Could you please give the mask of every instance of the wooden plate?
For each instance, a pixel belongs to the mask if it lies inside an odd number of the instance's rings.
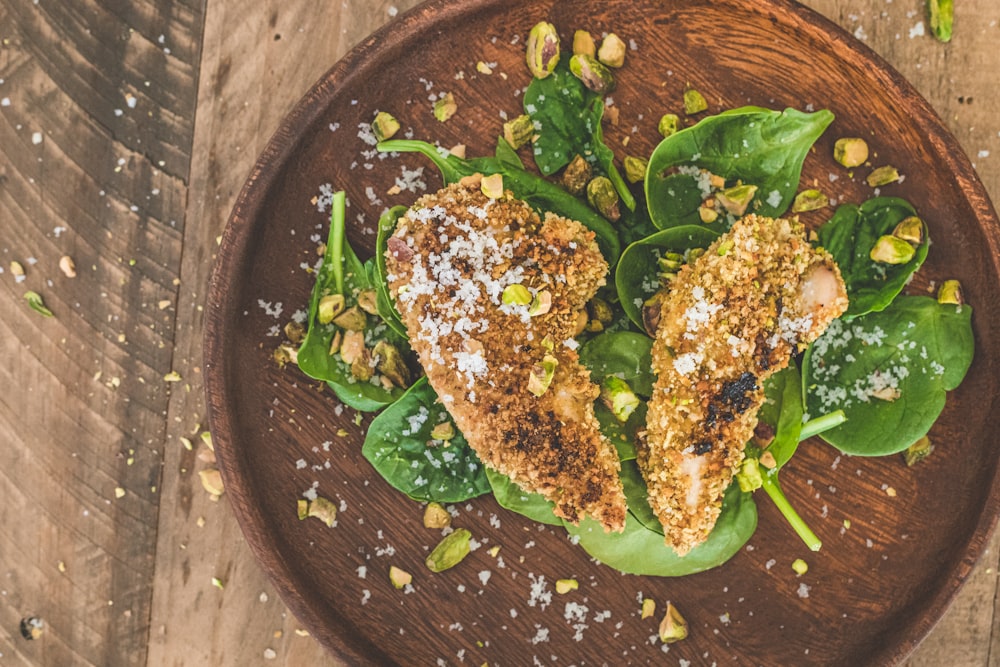
[[[464,3],[433,0],[372,36],[324,75],[287,118],[260,158],[238,199],[222,243],[209,300],[205,354],[212,431],[226,487],[249,543],[293,612],[335,656],[356,664],[636,664],[689,661],[693,664],[848,665],[901,661],[939,618],[984,548],[1000,507],[996,442],[1000,369],[989,334],[1000,329],[1000,225],[970,162],[924,100],[875,54],[820,16],[786,0],[470,0]],[[366,256],[373,252],[373,225],[385,206],[412,203],[415,193],[387,194],[397,178],[421,166],[428,190],[440,183],[431,166],[414,155],[383,159],[358,134],[377,109],[392,112],[414,136],[448,146],[465,143],[470,156],[490,154],[504,114],[519,114],[520,91],[528,82],[522,47],[531,25],[546,18],[568,39],[576,28],[616,32],[633,43],[613,97],[621,118],[605,132],[616,153],[648,154],[657,141],[656,122],[665,111],[679,111],[682,92],[689,83],[706,95],[712,113],[744,104],[833,110],[837,118],[807,162],[804,179],[842,201],[860,202],[872,195],[859,168],[852,178],[829,157],[838,136],[864,136],[876,152],[873,163],[896,165],[906,179],[881,191],[908,198],[928,221],[934,243],[916,290],[946,278],[959,278],[974,309],[977,358],[931,434],[938,451],[922,465],[908,469],[899,458],[852,459],[815,440],[804,447],[782,475],[786,492],[825,543],[821,553],[809,553],[766,500],[761,500],[759,529],[747,547],[722,568],[678,580],[624,576],[592,561],[559,530],[539,526],[499,508],[489,496],[459,505],[455,524],[469,528],[482,546],[455,569],[434,576],[422,562],[440,535],[421,526],[422,508],[386,485],[359,454],[365,423],[293,368],[279,369],[271,357],[280,327],[307,304],[318,240],[326,236],[327,218],[313,203],[325,183],[349,193],[349,241]],[[310,488],[342,505],[336,527],[296,519],[296,500]],[[690,621],[690,638],[669,648],[652,639],[667,600],[672,600]],[[460,110],[447,124],[432,117],[430,96],[452,91]],[[391,564],[415,574],[412,593],[393,589],[386,575]],[[579,579],[581,589],[568,595],[552,594],[555,579]],[[660,604],[655,618],[639,619],[639,600],[650,596]],[[798,578],[789,565],[801,556],[810,570]],[[477,72],[476,61],[496,64],[491,76]],[[803,219],[817,225],[830,209]]]

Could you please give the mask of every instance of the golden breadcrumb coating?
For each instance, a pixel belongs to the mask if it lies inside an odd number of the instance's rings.
[[[578,223],[548,213],[543,221],[528,205],[508,195],[493,200],[482,193],[477,183],[451,185],[436,193],[421,197],[401,219],[387,245],[387,283],[429,382],[471,446],[486,465],[506,475],[527,491],[537,492],[555,503],[555,514],[575,524],[590,515],[608,530],[624,530],[626,507],[615,447],[602,435],[592,406],[600,391],[579,361],[574,336],[578,313],[604,283],[608,267],[591,233]],[[543,362],[550,364],[557,362],[549,387],[538,397],[528,389],[531,373],[543,378]],[[523,286],[536,304],[503,303],[504,289],[516,285]]]
[[[764,398],[763,383],[768,376],[787,366],[790,357],[820,335],[848,306],[845,288],[838,268],[826,251],[812,248],[805,238],[803,227],[796,222],[748,215],[717,240],[693,263],[684,267],[662,298],[653,351],[653,369],[658,378],[648,407],[646,440],[640,445],[637,460],[648,485],[650,505],[664,526],[665,541],[681,556],[706,539],[720,514],[723,495],[742,463],[744,446],[752,436]]]

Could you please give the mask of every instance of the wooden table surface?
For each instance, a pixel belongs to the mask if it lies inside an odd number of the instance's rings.
[[[414,0],[0,0],[0,348],[3,358],[0,386],[0,665],[336,665],[288,612],[252,558],[225,499],[215,503],[201,485],[199,472],[214,467],[201,435],[206,426],[200,351],[204,303],[216,245],[233,202],[257,155],[286,112],[324,71],[370,32],[418,3]],[[843,26],[900,70],[932,104],[965,149],[995,201],[1000,201],[1000,6],[996,0],[957,0],[954,41],[943,45],[929,35],[923,0],[808,0],[804,3]],[[1000,664],[997,569],[1000,541],[996,537],[952,607],[906,665],[982,666]],[[25,291],[38,291],[55,316],[47,319],[27,307]],[[28,641],[19,628],[25,618],[41,619],[41,635]],[[59,267],[63,256],[75,261],[74,278]]]

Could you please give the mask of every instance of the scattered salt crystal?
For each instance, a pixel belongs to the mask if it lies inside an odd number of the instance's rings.
[[[916,37],[923,36],[925,33],[925,29],[923,21],[918,21],[918,23],[912,27],[909,31],[909,38],[912,39]]]
[[[34,132],[31,139],[33,144],[36,145],[41,144],[43,140],[43,136],[41,132]]]

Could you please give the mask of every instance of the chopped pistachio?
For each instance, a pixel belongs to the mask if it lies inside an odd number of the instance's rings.
[[[683,98],[684,111],[686,115],[693,115],[705,111],[708,107],[707,101],[699,91],[693,88],[688,88],[684,91]]]
[[[550,22],[539,22],[530,30],[526,46],[526,61],[529,70],[535,78],[543,79],[550,75],[555,68],[560,58],[560,41],[556,29]]]
[[[735,216],[741,216],[745,213],[757,190],[757,186],[753,185],[738,185],[723,190],[716,195],[716,199],[723,207],[726,211]]]
[[[587,312],[589,317],[599,321],[604,324],[610,324],[614,317],[614,313],[610,304],[605,300],[599,297],[595,296],[587,303]]]
[[[499,199],[504,195],[503,175],[498,173],[482,177],[480,188],[482,193],[491,199]]]
[[[508,305],[526,305],[531,304],[532,296],[528,288],[523,285],[518,283],[509,285],[503,289],[501,299],[503,304]]]
[[[640,405],[641,401],[626,381],[614,375],[609,375],[603,379],[600,391],[600,399],[613,414],[618,421],[622,423],[626,422]]]
[[[555,589],[558,594],[565,594],[578,589],[580,585],[576,579],[560,579],[555,582]]]
[[[928,436],[925,435],[921,438],[909,446],[903,453],[904,460],[907,466],[912,466],[927,458],[934,451],[934,446]]]
[[[346,304],[345,297],[341,294],[330,294],[320,298],[317,307],[317,319],[320,324],[329,324],[337,316],[344,311]]]
[[[409,573],[393,565],[389,570],[389,580],[396,589],[402,589],[411,584],[412,582],[412,575]]]
[[[204,431],[200,433],[200,437],[202,441],[209,450],[214,451],[214,446],[211,434],[209,431]]]
[[[637,183],[644,180],[648,166],[648,161],[644,158],[632,156],[626,156],[623,161],[624,170],[626,179],[631,183]]]
[[[340,329],[336,330],[331,338],[330,346],[327,354],[331,356],[340,351],[344,335],[344,331],[343,333]]]
[[[169,382],[173,383],[182,381],[182,376],[176,371],[171,371],[164,375],[163,379],[165,382]]]
[[[652,598],[645,598],[642,600],[641,613],[641,619],[651,618],[655,613],[656,603]]]
[[[374,347],[372,354],[375,359],[375,367],[396,386],[403,388],[408,387],[412,381],[412,375],[400,350],[394,345],[385,340],[380,340]]]
[[[659,626],[659,637],[662,642],[667,643],[673,643],[685,639],[688,635],[688,626],[686,621],[677,609],[672,602],[668,602],[666,612]]]
[[[798,575],[804,575],[808,570],[808,564],[802,559],[796,559],[791,566],[793,570]]]
[[[668,137],[676,133],[679,128],[680,120],[678,115],[671,113],[667,113],[662,116],[658,123],[658,131],[664,138]]]
[[[476,66],[476,70],[480,73],[486,75],[492,75],[493,71],[492,67],[488,64],[482,61],[477,61]]]
[[[763,481],[758,460],[752,457],[747,457],[744,460],[736,477],[740,490],[746,493],[751,492],[759,488],[763,485]]]
[[[59,267],[66,277],[70,278],[74,278],[77,274],[74,260],[70,256],[66,255],[60,258],[59,263]]]
[[[662,306],[661,294],[657,293],[645,301],[641,310],[644,328],[648,335],[655,337],[660,319]]]
[[[569,64],[571,73],[581,80],[588,89],[599,94],[604,94],[612,91],[615,85],[614,76],[608,68],[594,57],[584,54],[576,54],[570,58]]]
[[[700,220],[706,224],[710,224],[716,221],[720,214],[713,208],[702,205],[698,210]]]
[[[928,21],[931,31],[935,38],[942,42],[949,42],[952,37],[954,8],[953,4],[953,0],[927,0],[928,16]]]
[[[461,159],[465,159],[466,155],[467,147],[465,144],[457,144],[449,149],[449,153]]]
[[[434,102],[433,109],[433,113],[436,119],[441,122],[447,122],[457,111],[457,104],[452,93],[447,92]]]
[[[364,333],[360,331],[345,331],[343,337],[339,352],[344,363],[350,365],[363,355],[365,349],[364,338]]]
[[[224,590],[225,585],[222,579],[218,577],[214,576],[211,579],[212,585],[220,590]]]
[[[216,469],[204,469],[199,472],[199,478],[204,489],[213,496],[221,496],[224,492],[224,488],[221,476],[220,471]]]
[[[833,153],[834,159],[843,166],[850,168],[860,166],[868,160],[869,154],[868,144],[864,139],[855,137],[845,137],[838,139],[835,143]]]
[[[716,250],[716,254],[721,257],[726,256],[729,252],[735,246],[735,242],[731,239],[727,239],[718,245]]]
[[[620,201],[619,195],[610,179],[604,176],[599,176],[592,179],[588,184],[586,189],[588,202],[596,211],[612,222],[619,220],[621,214],[619,205]]]
[[[829,205],[829,199],[825,194],[816,189],[809,189],[799,192],[796,196],[792,205],[792,213],[806,212],[820,209]]]
[[[441,503],[435,502],[430,502],[425,508],[423,519],[423,524],[426,528],[433,529],[442,529],[450,525],[451,521],[451,515]]]
[[[192,441],[188,438],[181,435],[178,439],[184,448],[189,451],[193,451],[193,445]]]
[[[759,463],[768,469],[774,469],[777,465],[776,459],[771,451],[765,451],[760,455],[759,459]]]
[[[528,114],[523,114],[513,119],[503,123],[503,138],[516,150],[530,141],[535,131],[535,127],[531,118]]]
[[[562,179],[563,185],[570,194],[578,195],[583,194],[592,175],[592,166],[580,155],[576,155],[565,168]]]
[[[305,499],[298,499],[296,507],[297,511],[297,517],[300,521],[308,518],[309,501]]]
[[[375,289],[367,289],[359,292],[357,298],[357,304],[360,309],[366,313],[373,315],[378,315],[377,298]]]
[[[961,283],[957,280],[950,279],[944,281],[939,289],[937,296],[937,301],[942,304],[947,304],[962,305],[964,302],[964,297],[962,292]]]
[[[870,187],[878,187],[890,184],[899,180],[899,174],[896,168],[890,165],[886,165],[875,169],[867,176],[866,181]]]
[[[335,524],[337,515],[337,507],[329,500],[323,497],[317,497],[309,503],[307,514],[308,517],[316,518],[323,522],[327,527],[331,527]]]
[[[445,537],[432,551],[427,557],[425,561],[426,566],[433,572],[441,572],[455,566],[467,556],[471,549],[471,533],[466,529],[458,529]]]
[[[890,386],[885,386],[880,389],[870,392],[870,395],[874,398],[888,402],[896,401],[901,395],[900,389]]]
[[[625,58],[627,47],[624,41],[614,33],[609,33],[602,41],[601,45],[597,52],[597,59],[606,66],[614,68],[619,68],[623,66]]]
[[[372,129],[377,140],[381,142],[391,138],[400,130],[400,123],[390,114],[381,110],[376,115],[372,123]]]
[[[10,261],[10,270],[13,275],[17,277],[24,276],[26,272],[23,266],[20,262],[16,261]]]
[[[891,235],[883,235],[878,240],[870,252],[870,259],[875,262],[889,264],[904,264],[910,261],[915,255],[915,250],[912,245],[903,240]]]
[[[41,295],[33,291],[28,291],[23,295],[31,309],[46,317],[53,317],[54,315],[50,309],[45,305]]]
[[[527,382],[527,390],[537,397],[542,396],[548,389],[554,377],[555,370],[558,365],[558,360],[552,355],[546,354],[543,358],[541,362],[534,364],[529,374]]]
[[[448,441],[454,438],[456,433],[455,429],[452,423],[446,420],[434,426],[430,434],[431,438],[435,440]]]
[[[666,251],[657,261],[657,265],[662,272],[673,273],[677,273],[686,261],[683,254]]]
[[[583,30],[578,30],[574,33],[572,50],[574,54],[582,54],[595,57],[597,53],[595,41],[589,31]]]
[[[909,216],[896,225],[892,233],[893,236],[908,242],[914,245],[920,245],[923,241],[924,223],[918,216]]]
[[[297,345],[303,341],[306,331],[304,326],[300,323],[294,320],[290,320],[284,327],[284,331],[285,335],[290,342]]]
[[[549,312],[552,306],[552,295],[550,291],[546,290],[540,290],[533,298],[528,308],[528,314],[532,317],[543,315]]]
[[[350,366],[350,372],[352,377],[357,380],[362,382],[366,382],[372,378],[374,374],[374,369],[372,363],[372,354],[367,348],[363,348],[359,356],[353,360]]]
[[[332,323],[336,326],[347,331],[364,331],[367,325],[367,318],[364,312],[356,305],[345,310],[332,319]]]

